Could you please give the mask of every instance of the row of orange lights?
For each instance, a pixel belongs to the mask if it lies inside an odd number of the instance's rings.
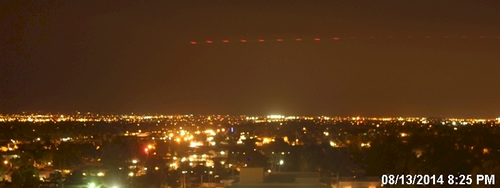
[[[280,38],[279,38],[275,40],[278,42],[282,42],[284,40]],[[245,39],[241,39],[240,42],[245,43],[248,41]],[[211,40],[207,40],[206,43],[211,44],[214,42]],[[319,41],[322,39],[320,38],[314,38],[314,41]],[[263,39],[258,39],[258,42],[265,42],[265,40]],[[222,40],[223,43],[229,43],[229,40]],[[388,36],[387,38],[391,39],[396,38],[393,36]],[[302,39],[300,38],[296,38],[295,41],[302,41]],[[377,37],[372,36],[368,37],[371,39],[375,39]],[[194,41],[189,42],[192,44],[198,44],[196,43],[198,42]],[[483,39],[487,37],[485,36],[479,36],[479,38]],[[339,37],[334,37],[333,40],[339,40]],[[463,36],[460,38],[469,38],[469,36]],[[405,38],[415,38],[412,36],[408,36]],[[445,36],[442,38],[452,38],[449,36]],[[425,38],[433,38],[430,36],[425,36]],[[350,39],[356,39],[356,37],[350,37]],[[496,38],[500,39],[500,35]]]
[[[212,40],[208,40],[207,39],[206,43],[210,44],[214,42]],[[279,38],[277,39],[276,40],[276,41],[281,42],[283,42],[283,39]],[[248,41],[244,39],[241,39],[240,42],[245,43]],[[258,39],[258,42],[265,42],[265,40],[263,39]],[[300,38],[296,38],[295,41],[302,41],[302,39]],[[222,42],[227,43],[229,43],[229,40],[222,40]],[[197,44],[197,42],[196,41],[192,41],[189,43],[193,44]],[[320,41],[320,38],[314,38],[315,41]],[[340,40],[338,39],[340,38],[337,37],[333,38],[333,40]]]

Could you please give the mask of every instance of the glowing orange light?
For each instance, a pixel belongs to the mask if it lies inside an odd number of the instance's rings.
[[[228,43],[230,41],[228,40],[223,40],[224,43]]]
[[[194,45],[195,44],[197,43],[194,41],[189,42]]]
[[[335,40],[339,40],[339,38],[337,37],[332,38]]]
[[[277,39],[278,42],[282,42],[283,40],[279,38],[280,39]]]
[[[212,41],[211,40],[207,40],[206,43],[211,44],[212,44]]]
[[[262,39],[257,40],[260,42],[264,42],[264,40]]]
[[[313,40],[317,41],[320,41],[320,38],[316,38]]]
[[[243,40],[239,40],[244,43],[248,41],[244,39],[241,39]]]
[[[301,41],[301,38],[297,38],[294,40],[298,41]]]

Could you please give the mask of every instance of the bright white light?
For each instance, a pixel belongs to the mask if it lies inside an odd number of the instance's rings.
[[[272,119],[281,119],[285,117],[282,115],[268,115],[267,118]]]
[[[89,186],[89,188],[95,188],[96,187],[95,183],[90,183]]]
[[[134,160],[131,161],[133,162],[131,163],[136,164],[138,161],[134,159]]]
[[[330,145],[333,147],[337,146],[336,145],[336,143],[332,141],[330,141]]]
[[[98,174],[97,172],[97,176],[101,176],[100,177],[104,176],[104,173],[103,172],[99,172]]]
[[[283,165],[284,163],[283,159],[282,161],[281,159],[279,162],[280,165]]]
[[[196,142],[192,141],[191,143],[190,141],[190,147],[194,147],[203,146],[203,143],[201,142]]]

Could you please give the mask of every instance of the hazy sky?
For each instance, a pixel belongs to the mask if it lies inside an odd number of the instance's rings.
[[[456,0],[438,1],[406,0],[402,1],[322,0],[247,0],[228,1],[206,0],[193,1],[187,0],[143,1],[0,1],[0,113],[14,113],[23,111],[66,112],[82,111],[124,113],[264,114],[309,115],[416,116],[471,117],[500,117],[500,38],[500,2],[495,0],[487,1]],[[247,39],[248,43],[220,43],[222,39],[236,40]],[[301,37],[304,41],[298,42],[286,40]],[[203,44],[204,40],[213,40],[219,43]],[[322,37],[322,42],[311,41],[315,37]],[[267,39],[264,43],[254,42],[258,38]],[[283,42],[271,42],[277,38],[284,38]],[[340,37],[339,41],[330,40],[334,36]],[[195,46],[189,41],[199,41]]]

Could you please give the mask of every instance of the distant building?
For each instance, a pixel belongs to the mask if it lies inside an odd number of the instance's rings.
[[[319,173],[313,172],[288,172],[264,173],[264,168],[241,168],[240,173],[240,182],[235,183],[233,187],[238,188],[302,188],[322,188],[327,186],[320,184],[319,177]]]
[[[338,183],[334,184],[331,185],[331,188],[380,188],[381,186],[381,182],[379,177],[365,177],[363,178],[340,178],[338,181]]]

